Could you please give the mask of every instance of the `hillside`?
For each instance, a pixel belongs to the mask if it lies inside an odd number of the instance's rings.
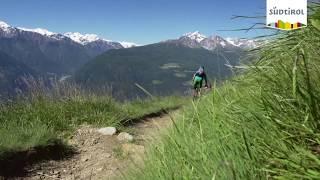
[[[7,34],[1,34],[1,28],[0,31],[0,50],[15,58],[18,61],[25,64],[30,68],[38,72],[47,73],[57,73],[55,74],[67,73],[71,71],[82,64],[88,61],[90,58],[86,53],[84,48],[68,39],[58,40],[53,38],[49,38],[40,34],[32,32],[17,30],[19,29],[12,29],[12,32],[10,32],[10,37],[7,32]]]
[[[116,127],[118,132],[125,131],[126,125],[154,114],[160,114],[168,110],[177,108],[184,104],[187,100],[180,97],[174,97],[158,98],[121,103],[114,100],[106,92],[98,95],[82,91],[76,87],[65,84],[58,84],[50,91],[36,82],[35,83],[37,88],[30,92],[29,96],[19,97],[15,101],[1,102],[0,107],[0,148],[0,179],[12,179],[10,178],[24,179],[28,177],[31,171],[39,171],[43,172],[43,166],[36,170],[32,165],[39,165],[43,162],[62,160],[68,161],[71,156],[74,159],[79,160],[77,154],[82,150],[70,142],[75,138],[74,133],[82,131],[78,129],[88,125],[92,127],[90,132],[96,135],[91,138],[96,142],[99,134],[98,127]],[[116,158],[114,147],[107,147],[113,152],[112,156]],[[89,137],[84,137],[86,142],[90,141]],[[77,166],[84,163],[82,161],[78,161]],[[36,174],[37,180],[40,174]],[[70,167],[74,172],[77,170]],[[88,147],[92,147],[89,142]],[[67,176],[71,176],[68,171]],[[97,152],[91,151],[96,155]],[[54,168],[55,173],[57,168]],[[111,145],[108,143],[104,145]],[[97,162],[101,164],[106,163]],[[66,170],[64,165],[63,169]],[[101,156],[97,157],[101,159]]]
[[[190,82],[193,74],[201,64],[205,67],[208,74],[212,82],[215,79],[219,81],[230,77],[232,73],[225,64],[237,65],[242,51],[226,52],[222,51],[218,53],[201,48],[190,48],[175,42],[166,42],[127,49],[111,50],[99,56],[85,65],[76,73],[75,77],[76,81],[87,86],[92,87],[106,86],[111,87],[117,93],[116,96],[124,96],[133,97],[139,95],[143,95],[143,92],[134,85],[137,83],[153,94],[162,95],[166,95],[174,93],[184,93],[190,89]]]
[[[16,87],[19,87],[24,88],[20,86],[19,79],[21,79],[21,77],[27,76],[31,76],[36,74],[35,71],[34,71],[24,64],[16,60],[5,53],[1,51],[0,52],[0,92],[13,92]],[[0,93],[0,97],[1,99],[1,95]]]
[[[23,63],[35,71],[45,73],[54,74],[58,76],[65,74],[71,74],[78,68],[85,63],[96,56],[108,50],[113,49],[124,48],[119,42],[115,42],[103,39],[94,34],[87,34],[83,35],[79,33],[67,33],[63,34],[51,32],[45,29],[40,28],[32,29],[16,27],[11,26],[4,22],[0,21],[0,50],[15,58],[18,61]]]
[[[24,74],[32,75],[36,79],[44,79],[48,82],[50,78],[58,78],[71,75],[77,69],[90,60],[98,55],[103,53],[108,50],[112,49],[125,48],[118,42],[114,42],[109,40],[105,40],[93,34],[68,33],[64,34],[54,33],[42,28],[30,29],[11,26],[4,22],[0,21],[0,51],[11,57],[1,57],[5,59],[0,62],[2,67],[7,66],[2,70],[0,94],[8,94],[8,89],[12,95],[14,93],[11,89],[17,89],[22,90],[23,85],[14,82]],[[22,65],[25,68],[21,68]]]
[[[307,28],[286,32],[281,32],[274,41],[259,49],[259,61],[243,75],[237,77],[229,81],[222,86],[214,89],[210,94],[202,98],[187,109],[174,128],[165,136],[153,146],[142,169],[137,168],[126,177],[130,179],[288,179],[292,180],[305,179],[319,179],[320,175],[320,99],[320,75],[320,60],[319,56],[320,40],[320,7],[309,8],[315,11],[310,17]]]

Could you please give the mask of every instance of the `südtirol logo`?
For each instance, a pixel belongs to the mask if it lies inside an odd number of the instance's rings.
[[[267,27],[269,27],[284,30],[292,30],[301,28],[307,26],[307,0],[267,0],[267,24],[266,22]]]

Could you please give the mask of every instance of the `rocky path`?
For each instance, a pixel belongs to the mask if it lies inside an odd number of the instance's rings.
[[[91,126],[83,126],[78,129],[68,142],[75,147],[77,152],[75,155],[68,159],[57,161],[51,161],[39,164],[33,167],[29,171],[29,175],[25,178],[30,180],[41,179],[64,179],[68,180],[79,179],[112,179],[116,177],[121,177],[130,167],[142,164],[146,146],[156,139],[162,132],[172,125],[171,117],[176,115],[178,112],[173,112],[169,114],[163,114],[157,117],[143,119],[138,122],[127,127],[125,130],[129,134],[117,132],[115,135],[105,135],[98,131],[100,130]],[[134,139],[129,139],[131,134]]]

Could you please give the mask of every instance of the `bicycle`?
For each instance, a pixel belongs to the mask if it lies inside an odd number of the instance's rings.
[[[211,84],[206,85],[208,86],[202,87],[196,87],[198,88],[194,89],[193,96],[193,100],[195,100],[199,98],[200,98],[203,93],[201,92],[204,91],[206,93],[211,90]]]

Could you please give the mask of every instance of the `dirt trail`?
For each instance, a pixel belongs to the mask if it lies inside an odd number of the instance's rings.
[[[57,161],[51,161],[38,164],[28,170],[28,177],[23,178],[32,180],[39,179],[65,179],[69,180],[78,179],[112,179],[116,177],[121,177],[129,168],[138,164],[141,166],[146,147],[150,142],[155,140],[163,130],[165,130],[172,125],[171,117],[177,115],[177,111],[167,114],[163,114],[156,117],[143,119],[127,127],[125,131],[133,135],[134,139],[133,142],[121,142],[117,139],[117,135],[109,136],[98,133],[96,128],[89,126],[83,126],[78,129],[69,141],[69,143],[78,149],[76,155],[68,159]]]

